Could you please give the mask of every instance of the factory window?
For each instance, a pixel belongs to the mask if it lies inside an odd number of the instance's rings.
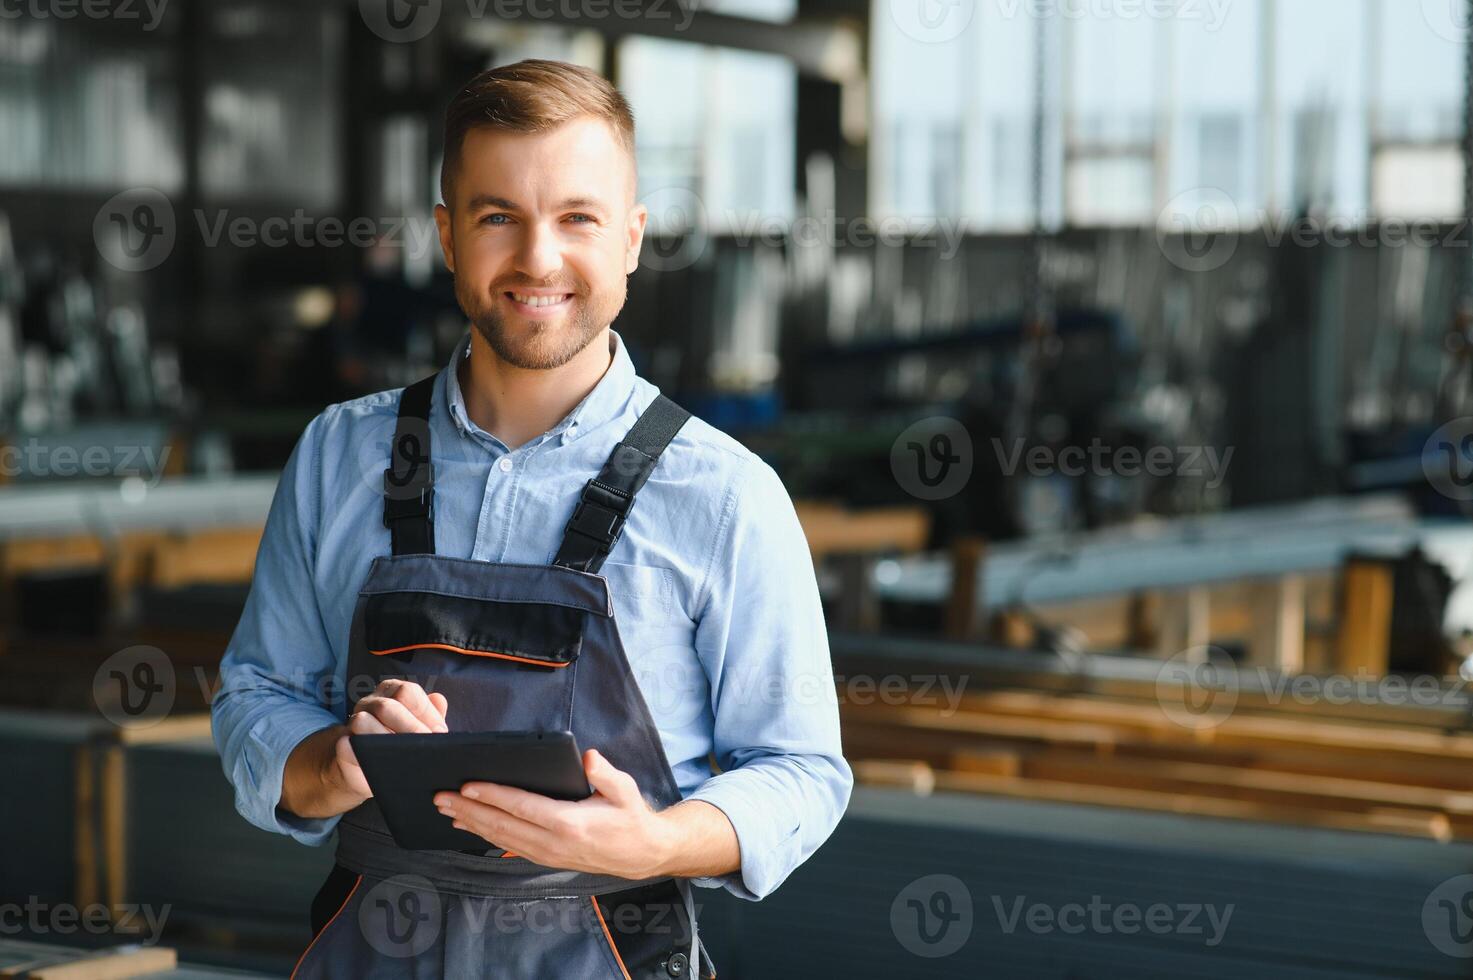
[[[1455,216],[1462,198],[1456,148],[1460,126],[1463,38],[1455,3],[1236,0],[1230,5],[1181,4],[1173,16],[1069,16],[1077,5],[952,5],[967,16],[911,23],[887,0],[875,0],[871,41],[875,83],[871,143],[872,209],[882,215],[962,218],[976,230],[1003,231],[1029,227],[1035,222],[1032,183],[1036,165],[1042,169],[1044,225],[1145,225],[1192,202],[1215,200],[1221,222],[1247,226],[1276,221],[1299,209],[1362,223],[1379,215],[1421,219]],[[1034,160],[1035,42],[1042,29],[1047,53],[1042,161]]]
[[[1377,44],[1372,67],[1372,105],[1371,212],[1411,220],[1454,219],[1463,213],[1463,177],[1459,143],[1462,129],[1463,33],[1452,19],[1452,6],[1426,5],[1428,22],[1397,15],[1388,4],[1382,6],[1376,28]]]
[[[55,20],[0,20],[0,149],[0,182],[48,186],[109,188],[145,184],[168,192],[182,185],[183,168],[171,52],[162,32],[144,42],[124,43],[100,30],[61,29]]]
[[[636,115],[641,200],[651,203],[651,231],[679,232],[700,221],[712,232],[739,231],[763,220],[789,220],[794,208],[794,128],[796,124],[796,70],[783,57],[648,38],[630,38],[619,43],[620,84]]]
[[[1167,24],[1157,18],[1087,17],[1064,21],[1066,90],[1065,168],[1066,218],[1074,225],[1140,225],[1150,223],[1155,213],[1155,193],[1158,181],[1157,142],[1166,57]]]
[[[309,208],[328,208],[339,202],[339,84],[342,41],[341,20],[336,12],[235,6],[214,11],[209,24],[204,110],[205,118],[200,162],[203,191],[210,200],[281,199]],[[273,54],[263,59],[263,47]]]

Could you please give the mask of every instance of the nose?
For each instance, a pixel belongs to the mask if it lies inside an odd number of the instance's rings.
[[[549,279],[562,269],[562,264],[559,236],[542,222],[529,222],[524,225],[524,230],[516,257],[517,271],[535,280]]]

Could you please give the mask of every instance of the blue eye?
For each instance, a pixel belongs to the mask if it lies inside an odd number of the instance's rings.
[[[508,215],[500,213],[496,213],[487,216],[481,220],[483,223],[492,224],[506,224],[510,219]],[[505,221],[497,219],[506,219]]]
[[[589,215],[579,213],[581,214],[575,214],[570,216],[570,220],[580,219],[584,222],[590,222],[594,221],[593,217]]]

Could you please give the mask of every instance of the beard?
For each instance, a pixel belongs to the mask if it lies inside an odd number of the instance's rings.
[[[584,283],[555,284],[502,283],[488,295],[465,286],[456,278],[455,290],[458,303],[474,327],[501,361],[521,369],[546,370],[557,368],[575,357],[616,317],[624,303],[627,289],[624,279],[618,279],[618,288],[592,295]],[[533,288],[558,288],[572,294],[567,312],[557,321],[525,319],[501,308],[502,293],[524,285]]]

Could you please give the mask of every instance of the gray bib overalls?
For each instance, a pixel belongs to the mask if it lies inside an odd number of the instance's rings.
[[[451,731],[571,730],[581,748],[597,748],[613,765],[633,775],[647,801],[658,810],[682,799],[655,725],[622,647],[607,581],[597,571],[617,539],[638,491],[689,414],[659,395],[584,488],[552,565],[507,564],[436,556],[433,529],[433,472],[428,421],[435,375],[406,388],[400,402],[390,466],[385,473],[384,521],[391,530],[393,555],[374,559],[358,597],[352,621],[346,687],[350,704],[388,677],[408,679],[447,696]],[[542,867],[466,832],[464,850],[409,851],[396,846],[372,798],[340,820],[335,868],[313,903],[313,940],[297,964],[293,978],[504,978],[508,980],[685,978],[699,961],[703,978],[716,975],[698,940],[690,881],[670,878],[642,881]]]

